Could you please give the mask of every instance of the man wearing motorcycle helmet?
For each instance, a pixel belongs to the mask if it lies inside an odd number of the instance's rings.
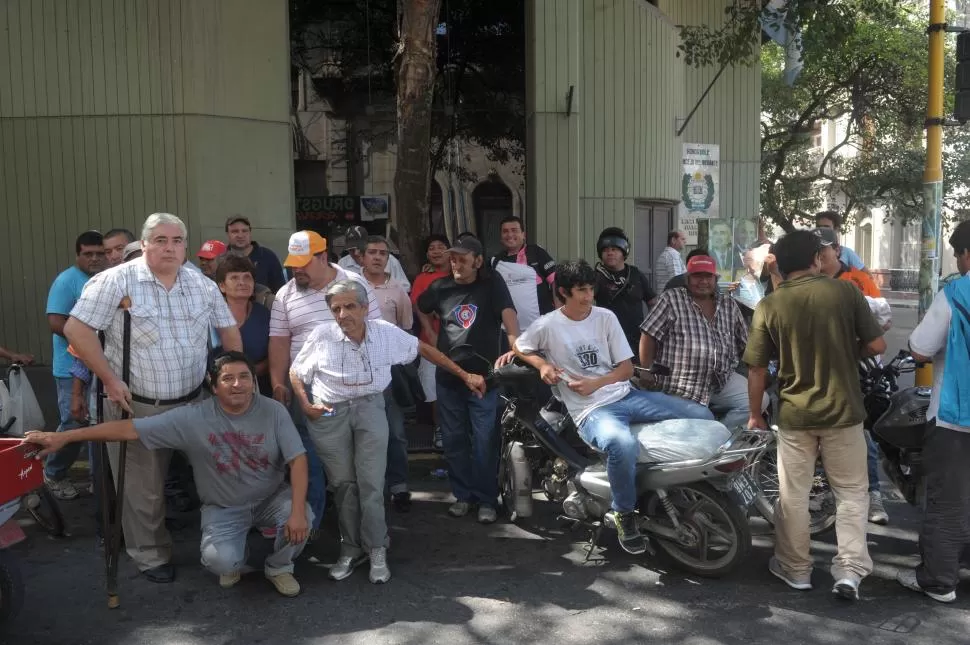
[[[616,227],[608,227],[601,233],[597,242],[597,253],[600,259],[596,266],[595,300],[596,305],[610,310],[616,315],[631,347],[638,346],[640,333],[639,326],[645,315],[645,305],[652,306],[656,301],[657,297],[643,273],[635,266],[626,263],[630,249],[629,241],[624,231]]]
[[[710,410],[699,404],[658,392],[633,390],[630,383],[633,372],[633,353],[615,314],[604,308],[593,306],[596,272],[586,261],[578,260],[556,265],[555,285],[562,307],[541,317],[519,336],[514,345],[516,356],[538,370],[544,383],[559,386],[559,392],[584,441],[595,449],[606,454],[607,474],[613,495],[612,508],[621,547],[629,553],[638,554],[647,551],[646,541],[640,533],[634,510],[636,503],[636,465],[639,452],[639,443],[629,427],[634,424],[684,418],[713,419]]]
[[[914,360],[933,363],[933,387],[926,418],[930,423],[925,435],[922,457],[924,466],[926,503],[919,541],[922,563],[915,569],[900,571],[896,580],[906,588],[920,592],[937,601],[946,603],[955,602],[962,552],[968,543],[967,518],[970,514],[970,472],[966,469],[970,456],[970,408],[966,396],[968,365],[966,348],[970,339],[970,251],[970,221],[959,224],[949,239],[962,277],[947,284],[935,297],[924,317],[908,339]]]

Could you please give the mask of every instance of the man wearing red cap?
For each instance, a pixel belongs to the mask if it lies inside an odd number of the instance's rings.
[[[199,267],[204,275],[214,280],[217,266],[216,260],[227,251],[227,246],[222,242],[218,240],[208,240],[202,245],[197,253],[197,257],[199,261]]]
[[[661,295],[641,326],[642,332],[639,349],[641,364],[648,367],[655,362],[669,368],[671,374],[655,376],[658,385],[664,392],[690,399],[707,406],[730,428],[748,421],[749,411],[746,379],[735,371],[747,343],[747,328],[740,309],[733,299],[717,291],[717,265],[711,256],[697,255],[687,262],[687,289],[668,289]]]

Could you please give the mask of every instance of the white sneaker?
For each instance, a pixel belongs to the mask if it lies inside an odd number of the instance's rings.
[[[878,525],[886,525],[889,521],[889,517],[883,503],[881,492],[872,490],[869,494],[869,504],[868,521]]]
[[[463,517],[469,513],[471,506],[468,502],[458,501],[450,505],[447,512],[453,517]]]
[[[836,581],[832,589],[832,593],[843,599],[854,601],[859,600],[859,581],[852,577],[845,577]]]
[[[942,603],[953,603],[956,599],[956,591],[951,591],[944,594],[928,591],[920,586],[914,569],[898,571],[896,578],[897,582],[906,588],[924,594],[930,598]]]
[[[223,574],[219,576],[219,584],[221,588],[228,589],[236,585],[241,579],[241,571],[236,571],[228,574]]]
[[[810,574],[803,578],[796,578],[785,572],[777,558],[772,556],[769,561],[769,572],[784,582],[790,587],[797,590],[812,590]]]
[[[494,523],[497,519],[497,513],[494,508],[487,506],[481,506],[478,511],[477,518],[478,523],[489,524]]]
[[[55,480],[48,478],[45,474],[44,481],[46,486],[51,493],[56,499],[65,501],[75,499],[79,497],[79,492],[70,480],[66,478],[62,480]]]
[[[367,560],[367,555],[362,554],[357,556],[341,556],[335,564],[330,569],[329,575],[333,580],[340,581],[350,576],[357,567]]]
[[[380,584],[388,582],[391,577],[391,573],[387,564],[387,551],[384,547],[379,547],[370,550],[370,564],[369,579],[371,583]]]

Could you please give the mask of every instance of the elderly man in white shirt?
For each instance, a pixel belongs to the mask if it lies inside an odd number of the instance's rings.
[[[322,323],[333,321],[333,316],[325,300],[325,290],[337,281],[351,278],[367,284],[362,276],[347,271],[328,261],[326,240],[316,232],[303,230],[291,235],[284,264],[294,275],[277,293],[271,309],[268,352],[272,397],[290,408],[291,415],[307,449],[309,476],[308,500],[314,513],[314,531],[319,528],[325,506],[326,486],[323,467],[318,458],[307,433],[306,421],[299,403],[291,400],[288,384],[288,369],[314,328]],[[381,311],[374,291],[367,286],[369,296],[368,317],[380,319]]]
[[[294,394],[306,415],[311,438],[324,465],[330,486],[335,490],[341,538],[340,558],[330,571],[331,578],[342,581],[369,557],[371,583],[385,583],[391,578],[386,556],[387,530],[384,507],[384,482],[389,432],[383,392],[391,382],[391,365],[412,362],[418,354],[455,375],[472,391],[483,394],[486,385],[482,376],[467,373],[437,350],[385,320],[367,320],[369,293],[357,280],[341,280],[327,288],[325,298],[336,322],[321,324],[310,335],[291,367],[290,378]],[[311,399],[306,392],[305,383],[310,384]]]
[[[142,232],[143,257],[103,271],[88,282],[63,331],[79,357],[103,383],[108,400],[105,409],[105,421],[120,419],[124,410],[135,418],[152,416],[199,399],[206,370],[210,326],[216,329],[223,347],[229,351],[241,351],[242,343],[237,324],[215,283],[184,265],[187,230],[180,218],[163,212],[148,216]],[[172,450],[149,450],[139,441],[131,441],[128,448],[122,524],[127,552],[147,579],[164,584],[174,580],[174,567],[170,564],[172,540],[165,526],[164,482]],[[123,379],[125,311],[130,315],[130,363],[127,384]],[[108,448],[114,473],[118,472],[118,443]],[[104,350],[98,340],[97,331],[105,331]]]

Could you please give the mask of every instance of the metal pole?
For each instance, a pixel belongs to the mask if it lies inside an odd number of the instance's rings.
[[[942,172],[942,133],[944,117],[944,54],[945,22],[945,0],[930,0],[929,53],[929,82],[928,93],[926,158],[923,179],[924,213],[922,225],[921,258],[919,276],[919,296],[918,319],[922,320],[938,289],[939,277],[939,252],[941,232]],[[915,381],[917,386],[932,386],[932,365],[927,365],[917,370]]]

